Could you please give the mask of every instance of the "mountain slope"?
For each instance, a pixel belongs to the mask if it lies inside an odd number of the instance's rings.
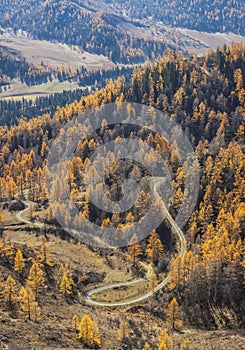
[[[78,45],[81,49],[94,54],[102,54],[114,62],[137,64],[144,62],[154,54],[162,54],[166,48],[177,48],[184,53],[190,53],[190,48],[206,49],[207,45],[193,35],[187,34],[176,27],[184,28],[212,33],[217,32],[229,32],[244,35],[244,6],[242,0],[234,1],[223,0],[210,4],[203,0],[193,2],[187,1],[149,1],[143,2],[137,0],[133,2],[117,0],[105,0],[93,2],[86,2],[82,0],[62,0],[40,1],[34,0],[20,1],[15,0],[11,1],[4,1],[0,7],[0,25],[4,28],[12,28],[16,32],[23,29],[31,38],[54,41],[71,45]],[[235,42],[240,38],[234,38]],[[232,11],[227,10],[231,7]]]
[[[211,33],[216,32],[231,32],[243,35],[245,35],[245,6],[243,0],[215,0],[211,2],[208,0],[198,0],[194,1],[190,0],[160,0],[156,1],[150,0],[143,1],[139,0],[132,1],[128,0],[106,0],[106,2],[114,5],[121,13],[126,13],[128,17],[156,21],[161,21],[165,24],[174,27],[180,27],[190,29],[194,29]]]
[[[16,31],[20,29],[25,31],[33,37],[38,39],[53,40],[70,45],[77,45],[81,48],[91,53],[102,54],[116,62],[129,63],[137,63],[145,61],[146,57],[149,57],[153,51],[159,53],[163,51],[165,47],[165,43],[159,43],[157,48],[154,47],[154,42],[142,39],[132,39],[128,34],[117,29],[116,23],[118,20],[113,13],[96,12],[93,8],[89,10],[85,7],[66,1],[60,1],[56,0],[52,1],[18,1],[14,0],[13,2],[6,2],[5,6],[1,8],[0,15],[1,13],[0,25],[5,28],[8,27],[12,28]]]

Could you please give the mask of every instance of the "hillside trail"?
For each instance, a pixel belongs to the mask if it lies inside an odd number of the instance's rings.
[[[143,262],[139,262],[146,271],[145,278],[138,278],[128,282],[116,283],[94,288],[84,294],[83,298],[88,304],[96,306],[109,307],[125,306],[140,302],[154,295],[158,291],[165,287],[169,281],[169,276],[165,277],[161,282],[155,289],[144,294],[138,297],[134,298],[130,300],[112,303],[104,302],[97,301],[91,298],[91,297],[100,292],[112,290],[116,288],[125,287],[129,287],[149,280],[152,275],[153,271],[152,266],[147,264]],[[172,233],[176,235],[179,241],[180,245],[179,252],[179,256],[183,257],[186,252],[187,246],[186,239],[183,232],[174,220],[165,206],[164,202],[162,200],[162,210],[164,210],[165,217],[171,226]],[[45,224],[40,222],[33,222],[22,216],[30,209],[30,207],[33,203],[29,201],[23,201],[26,207],[25,209],[20,211],[16,213],[16,217],[19,221],[24,223],[28,225],[40,228],[44,228]],[[156,187],[159,183],[159,179],[157,184],[157,182],[154,183],[154,191],[158,196]]]

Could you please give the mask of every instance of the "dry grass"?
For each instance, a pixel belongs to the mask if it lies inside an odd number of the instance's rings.
[[[77,48],[72,48],[67,45],[58,43],[53,43],[43,40],[43,41],[24,38],[20,38],[10,34],[4,34],[0,36],[0,46],[4,46],[15,50],[19,52],[29,62],[35,63],[39,63],[42,61],[46,64],[56,67],[57,65],[64,66],[69,66],[78,67],[85,66],[89,70],[96,68],[107,68],[115,66],[109,59],[102,55],[91,54],[86,52],[82,52]]]
[[[129,301],[136,298],[137,297],[139,297],[149,291],[148,284],[147,282],[143,282],[136,285],[127,286],[123,287],[115,288],[105,291],[97,293],[91,296],[91,299],[96,300],[94,301],[114,303],[122,301]]]
[[[28,100],[35,100],[37,96],[47,95],[55,93],[60,93],[66,90],[66,91],[71,90],[75,90],[81,88],[77,82],[70,82],[66,81],[64,82],[60,82],[57,80],[43,84],[30,87],[24,84],[17,80],[13,80],[10,85],[10,89],[1,93],[0,97],[6,100],[19,100],[23,97]]]

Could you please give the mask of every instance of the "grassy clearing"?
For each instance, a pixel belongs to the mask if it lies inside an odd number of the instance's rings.
[[[92,299],[98,302],[114,303],[124,301],[129,301],[136,298],[137,297],[139,297],[149,291],[148,285],[147,281],[143,282],[142,282],[135,285],[118,287],[118,288],[109,289],[102,292],[97,293],[91,296],[91,300]]]
[[[39,96],[52,94],[55,93],[60,93],[66,90],[75,90],[82,87],[79,86],[77,82],[67,82],[69,81],[61,82],[57,81],[59,80],[54,80],[45,84],[38,85],[30,87],[24,84],[17,80],[13,80],[10,86],[10,89],[0,94],[0,97],[6,100],[19,100],[23,97],[28,100],[35,100],[35,98]]]
[[[53,43],[43,40],[42,41],[19,37],[9,34],[0,35],[0,46],[7,47],[19,52],[27,61],[35,64],[43,62],[52,66],[56,67],[57,65],[62,66],[69,66],[78,67],[85,66],[89,70],[93,70],[95,67],[100,68],[110,68],[114,66],[114,65],[109,59],[102,55],[98,55],[80,51],[78,47],[71,47],[65,44]]]

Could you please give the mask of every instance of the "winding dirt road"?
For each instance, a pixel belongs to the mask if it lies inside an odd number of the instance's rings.
[[[22,210],[17,213],[16,212],[16,217],[19,221],[24,223],[30,226],[32,226],[40,228],[44,228],[45,224],[40,222],[34,222],[22,217],[23,213],[24,214],[30,210],[31,203],[32,204],[36,204],[29,201],[21,201],[25,204],[26,208]]]
[[[89,304],[97,306],[110,307],[114,307],[130,305],[139,302],[143,301],[148,298],[161,289],[166,286],[168,282],[170,277],[168,276],[162,280],[162,281],[154,290],[150,291],[143,295],[128,301],[124,301],[120,302],[112,303],[101,302],[91,299],[91,296],[103,291],[125,286],[125,287],[142,282],[143,279],[140,279],[129,282],[113,284],[93,289],[87,292],[84,296],[85,301]],[[164,202],[162,201],[163,208],[162,209],[164,212],[166,218],[170,224],[173,232],[177,237],[180,243],[179,256],[184,256],[185,252],[186,254],[187,246],[186,239],[182,231],[176,223],[170,214],[165,206]],[[153,178],[154,183],[153,187],[154,189],[155,195],[160,196],[157,192],[157,187],[161,182],[161,178]],[[149,272],[145,277],[145,280],[149,279],[152,273],[149,276]]]
[[[151,266],[144,263],[140,262],[143,267],[147,270],[147,272],[144,278],[137,279],[132,281],[112,284],[95,288],[87,292],[83,297],[86,302],[91,305],[106,307],[114,307],[130,305],[136,303],[143,301],[148,298],[161,289],[166,286],[168,282],[170,277],[168,276],[162,280],[162,281],[155,289],[144,294],[131,300],[113,303],[109,303],[96,301],[90,298],[91,296],[103,291],[109,290],[117,288],[130,286],[135,285],[147,280],[152,276],[153,270]],[[178,226],[168,211],[163,202],[162,203],[165,216],[171,226],[173,234],[177,235],[180,245],[179,252],[179,256],[183,256],[186,252],[187,246],[185,237],[183,232]],[[39,228],[43,228],[45,224],[38,222],[32,222],[26,219],[21,216],[30,209],[31,201],[22,201],[26,206],[26,208],[16,214],[16,218],[20,221],[31,226],[34,226]],[[154,190],[157,195],[156,185],[157,187],[156,181],[154,184]]]

